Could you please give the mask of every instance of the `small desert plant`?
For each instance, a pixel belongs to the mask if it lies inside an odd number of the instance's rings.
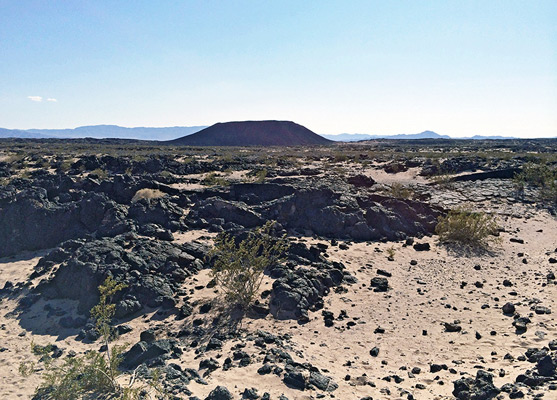
[[[255,182],[257,183],[263,183],[268,173],[267,169],[262,169],[258,171],[257,172],[255,175]]]
[[[18,153],[16,154],[10,154],[5,160],[7,163],[14,164],[24,161],[25,157],[26,156],[22,153]]]
[[[514,176],[514,185],[518,192],[523,192],[526,186],[529,185],[539,189],[539,199],[542,201],[557,205],[557,169],[551,167],[546,164],[539,164],[529,163],[524,166],[522,171]]]
[[[268,170],[264,168],[262,169],[255,169],[251,171],[246,174],[247,175],[245,176],[250,178],[246,181],[248,182],[263,183],[266,177],[267,177],[268,171]]]
[[[388,193],[393,197],[401,199],[409,199],[413,196],[413,191],[407,187],[397,182],[394,182],[390,187]]]
[[[109,381],[110,385],[116,390],[118,386],[115,378],[119,375],[118,366],[120,362],[120,356],[123,351],[123,347],[115,346],[110,352],[109,343],[115,336],[115,332],[111,322],[115,314],[116,305],[112,301],[113,296],[127,286],[122,283],[118,283],[109,276],[106,279],[103,284],[99,286],[100,298],[99,303],[92,308],[90,313],[96,323],[96,330],[101,336],[107,349],[105,353],[107,363],[104,367],[106,377]]]
[[[497,223],[493,216],[482,212],[476,212],[462,208],[451,210],[445,217],[441,216],[434,231],[439,235],[441,242],[451,243],[460,243],[473,246],[486,247],[490,241],[494,241],[498,231]]]
[[[435,175],[431,177],[431,182],[432,180],[433,184],[441,187],[447,189],[453,188],[453,184],[451,175],[445,173],[443,174]]]
[[[157,189],[153,189],[145,188],[137,191],[133,197],[131,202],[136,202],[143,199],[149,199],[147,200],[160,198],[165,196],[165,193]]]
[[[52,346],[39,346],[32,344],[33,353],[40,356],[40,360],[44,365],[43,381],[36,391],[37,395],[42,399],[72,400],[89,396],[125,400],[138,399],[143,388],[130,386],[122,387],[117,380],[121,373],[118,369],[125,346],[116,346],[110,347],[110,343],[114,336],[114,329],[111,324],[115,311],[115,306],[112,301],[112,297],[126,286],[122,283],[118,283],[109,276],[99,287],[100,297],[99,303],[91,309],[91,315],[95,320],[97,329],[103,340],[105,350],[101,352],[95,351],[88,351],[83,356],[67,357],[62,362],[55,362],[51,355]],[[20,364],[19,371],[24,376],[28,376],[35,370],[35,365],[30,361]]]
[[[215,172],[210,172],[212,173],[207,174],[203,180],[202,179],[201,184],[208,186],[227,186],[229,183],[226,179],[222,177],[217,175]]]
[[[30,179],[32,175],[31,176],[32,171],[30,169],[24,168],[20,173],[20,178],[25,179]]]
[[[270,235],[275,223],[269,220],[264,226],[248,233],[248,237],[238,243],[235,238],[226,233],[218,235],[215,240],[213,249],[209,252],[209,257],[214,258],[214,263],[211,273],[217,284],[224,293],[228,301],[245,309],[250,305],[259,290],[263,277],[263,272],[269,267],[282,261],[282,257],[288,247],[288,243],[285,237],[277,238]]]
[[[343,153],[338,152],[334,154],[334,156],[333,160],[335,163],[340,162],[344,162],[348,160],[348,155]]]
[[[71,160],[64,159],[64,160],[60,162],[59,167],[58,166],[59,171],[64,173],[69,171],[71,168],[72,163]]]
[[[143,162],[147,160],[147,157],[145,155],[139,154],[134,154],[131,158],[133,162]]]
[[[108,178],[108,173],[104,170],[100,168],[98,168],[90,172],[90,174],[95,176],[99,179],[103,180]]]
[[[173,176],[173,174],[169,171],[164,170],[159,173],[159,176],[166,179],[174,177]]]
[[[393,246],[390,247],[386,249],[387,255],[389,260],[394,260],[394,257],[396,252]]]

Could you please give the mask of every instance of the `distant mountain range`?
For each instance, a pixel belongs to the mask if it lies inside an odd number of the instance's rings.
[[[447,135],[441,135],[431,131],[425,131],[420,133],[414,134],[381,135],[355,134],[350,134],[346,133],[335,135],[322,135],[322,136],[331,140],[338,141],[348,142],[378,139],[418,139],[463,139],[481,140],[490,139],[517,139],[513,137],[495,136],[483,136],[477,135],[469,137],[459,137],[453,138]]]
[[[0,128],[0,138],[36,138],[40,139],[53,138],[63,139],[78,138],[84,138],[88,137],[97,139],[108,138],[134,139],[143,140],[167,141],[188,136],[207,128],[207,126],[197,126],[165,127],[156,128],[152,127],[136,127],[130,128],[113,125],[94,125],[92,126],[84,126],[71,129],[31,129],[25,130]],[[469,137],[460,138],[452,138],[447,135],[441,135],[431,131],[425,131],[420,133],[414,134],[382,135],[356,134],[350,134],[346,133],[334,135],[319,135],[322,137],[334,141],[352,142],[357,141],[379,139],[471,139],[475,140],[490,139],[517,139],[513,137],[495,136],[481,136],[477,135]]]
[[[243,121],[220,123],[215,124],[198,132],[168,142],[166,143],[173,145],[206,146],[292,146],[315,145],[325,145],[333,143],[332,141],[320,136],[303,126],[291,121],[283,121],[269,120],[267,121]]]
[[[95,125],[93,126],[84,126],[73,129],[45,129],[13,130],[0,128],[0,138],[14,137],[17,138],[58,138],[62,139],[69,138],[115,138],[164,141],[174,139],[194,133],[206,128],[206,126],[176,127],[164,127],[160,128],[146,127],[140,127],[128,128],[115,125]]]

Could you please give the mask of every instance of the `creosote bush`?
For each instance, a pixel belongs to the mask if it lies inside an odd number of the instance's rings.
[[[441,242],[450,243],[460,243],[473,246],[485,247],[492,241],[496,240],[495,236],[498,234],[497,224],[495,218],[491,215],[481,212],[477,212],[461,208],[452,210],[444,217],[440,217],[437,225],[435,231],[439,236]]]
[[[539,189],[539,200],[553,205],[557,205],[557,168],[551,166],[547,164],[541,164],[527,163],[521,172],[515,175],[514,180],[515,187],[519,192],[523,192],[526,186],[528,185]]]
[[[226,186],[230,183],[223,177],[218,175],[214,172],[209,172],[205,177],[200,183],[203,185],[208,186]]]
[[[144,188],[137,191],[133,197],[131,202],[136,202],[142,199],[149,199],[147,200],[160,198],[165,196],[165,193],[160,190],[156,189],[154,189]]]
[[[218,286],[224,293],[228,301],[245,309],[251,304],[259,290],[265,269],[282,261],[282,258],[288,247],[288,243],[285,237],[276,238],[270,234],[276,222],[270,221],[263,226],[249,233],[247,238],[238,242],[230,235],[225,233],[218,235],[215,239],[213,248],[208,255],[215,261],[211,273]]]
[[[401,199],[411,199],[413,195],[413,190],[397,182],[394,182],[390,187],[388,191],[389,194],[393,197]]]
[[[108,173],[106,170],[99,168],[96,169],[90,172],[90,175],[96,176],[99,179],[103,180],[108,178]]]
[[[42,382],[36,390],[35,399],[70,400],[85,398],[108,398],[118,400],[134,400],[145,397],[146,392],[143,387],[132,387],[135,380],[133,375],[128,386],[121,386],[117,379],[122,375],[119,366],[126,346],[110,346],[110,342],[115,338],[115,330],[111,324],[115,311],[115,306],[112,302],[112,297],[126,286],[122,283],[118,283],[109,276],[99,287],[100,297],[99,303],[91,309],[91,315],[96,323],[96,328],[103,340],[104,351],[88,351],[83,356],[67,357],[61,361],[54,360],[51,354],[52,346],[39,346],[32,343],[32,352],[40,357],[39,362],[43,364],[44,371],[42,377]],[[28,361],[20,364],[19,371],[21,375],[28,376],[34,372],[35,368],[34,363]],[[160,393],[160,388],[151,384],[149,385]]]

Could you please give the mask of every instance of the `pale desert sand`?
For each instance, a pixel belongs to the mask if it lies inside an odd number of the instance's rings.
[[[547,284],[546,273],[555,269],[548,260],[557,250],[557,220],[546,211],[534,209],[526,205],[512,205],[498,210],[499,225],[504,228],[499,241],[487,251],[479,252],[448,248],[438,243],[436,236],[416,240],[430,243],[432,250],[419,252],[401,242],[377,243],[350,243],[346,251],[325,241],[309,237],[296,239],[310,244],[325,243],[329,245],[327,252],[331,260],[341,261],[359,282],[345,286],[345,293],[331,293],[325,297],[325,309],[333,312],[336,318],[344,309],[348,318],[335,321],[334,327],[325,327],[321,311],[310,313],[310,321],[304,325],[292,320],[279,321],[270,316],[258,319],[245,317],[239,326],[248,333],[261,329],[277,335],[289,333],[293,339],[285,345],[295,361],[309,362],[340,385],[334,392],[325,394],[325,398],[354,399],[371,396],[375,399],[400,399],[411,393],[417,399],[450,399],[454,381],[462,376],[474,376],[479,366],[494,372],[496,386],[511,382],[532,365],[515,359],[531,347],[541,347],[557,337],[557,323],[553,314],[536,315],[531,307],[540,303],[557,313],[557,284]],[[40,381],[40,372],[25,379],[18,372],[20,362],[37,359],[31,352],[31,341],[43,345],[51,343],[78,353],[99,348],[100,343],[86,344],[74,340],[78,330],[63,330],[46,314],[44,299],[37,302],[23,318],[12,315],[18,299],[8,299],[0,301],[0,393],[2,399],[30,398]],[[261,376],[257,372],[265,355],[243,336],[225,343],[223,349],[197,355],[186,339],[182,358],[171,360],[185,367],[198,368],[200,360],[214,356],[221,362],[232,353],[231,347],[240,342],[246,342],[245,351],[252,354],[252,363],[245,368],[218,369],[206,377],[207,386],[192,382],[187,388],[202,400],[217,385],[226,386],[238,399],[245,388],[255,387],[270,394],[274,400],[282,393],[290,399],[314,399],[320,393],[312,390],[300,391],[286,387],[279,376],[272,374]],[[137,343],[141,330],[160,325],[159,338],[179,330],[200,315],[176,322],[173,316],[159,319],[154,312],[125,322],[134,330],[118,339],[119,343]],[[39,259],[47,250],[0,260],[0,288],[8,281],[25,284]],[[214,302],[219,294],[216,289],[204,287],[210,279],[209,271],[205,270],[185,283],[185,289],[194,289],[190,301],[196,307],[207,302]],[[533,319],[525,334],[516,335],[511,318],[503,314],[501,307],[508,302],[514,303],[519,313]],[[369,280],[377,275],[377,269],[388,271],[391,290],[382,294],[369,290]],[[205,240],[214,235],[203,231],[192,231],[175,237],[177,241]],[[55,309],[75,311],[73,301],[51,300],[49,304]],[[463,332],[446,333],[443,323],[459,320]],[[432,373],[429,366],[433,364],[447,364],[449,369]],[[539,389],[546,399],[557,398],[557,393]],[[387,261],[387,249],[393,247],[395,261]],[[261,290],[270,289],[272,280],[266,277]],[[410,378],[408,372],[418,366],[422,372]],[[411,170],[402,177],[410,181],[416,178]],[[369,350],[379,347],[378,357],[372,357]],[[522,238],[525,244],[511,242],[510,238]],[[503,359],[507,352],[514,357],[514,361]],[[505,278],[512,282],[511,288],[503,285]],[[374,333],[377,327],[385,328],[385,333]],[[386,177],[376,175],[377,180],[386,182]],[[395,384],[393,375],[404,379]],[[209,316],[219,312],[216,305]],[[484,287],[475,287],[477,281]],[[392,377],[388,383],[383,377]]]

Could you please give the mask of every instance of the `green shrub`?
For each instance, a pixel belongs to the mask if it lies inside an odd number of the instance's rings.
[[[96,176],[98,179],[103,180],[108,178],[108,172],[100,168],[98,168],[90,172],[90,175]]]
[[[335,163],[344,162],[348,160],[348,155],[343,153],[338,152],[334,154],[333,159],[333,160]]]
[[[133,387],[133,379],[129,386],[123,387],[118,382],[118,377],[122,375],[119,366],[126,346],[110,346],[110,342],[115,336],[115,331],[111,324],[115,311],[115,306],[112,301],[113,296],[125,287],[123,283],[118,283],[109,276],[99,288],[100,301],[91,311],[91,315],[95,320],[97,330],[102,338],[105,350],[101,352],[97,351],[88,351],[83,356],[67,357],[62,361],[54,361],[51,355],[52,346],[39,346],[32,344],[32,352],[40,357],[39,362],[43,363],[44,369],[42,377],[42,382],[36,390],[36,395],[42,399],[63,400],[74,400],[84,398],[108,398],[118,400],[135,400],[140,398],[140,394],[145,391],[143,387]],[[20,364],[19,371],[23,376],[28,376],[35,371],[35,364],[29,361]],[[158,379],[149,385],[160,394],[162,393],[158,384]]]
[[[490,241],[494,241],[498,231],[496,220],[493,216],[482,212],[477,212],[465,209],[450,210],[446,217],[440,217],[437,225],[435,231],[439,236],[441,241],[447,243],[462,243],[467,245],[484,247],[488,245]]]
[[[229,183],[226,179],[222,177],[217,175],[215,172],[210,172],[210,173],[206,175],[204,179],[201,182],[202,185],[209,186],[227,186]]]
[[[557,169],[551,167],[546,164],[539,164],[529,163],[524,166],[522,171],[514,176],[514,181],[515,187],[519,192],[523,192],[526,186],[529,185],[539,189],[539,200],[555,205],[557,205]]]
[[[255,182],[258,183],[263,183],[268,173],[267,169],[262,169],[258,171],[257,172],[255,176]]]
[[[414,193],[413,190],[397,182],[394,182],[390,187],[388,191],[389,194],[393,197],[401,199],[411,199]]]
[[[211,273],[217,284],[224,293],[228,301],[245,309],[251,304],[260,287],[265,269],[282,261],[282,257],[288,247],[288,243],[285,237],[275,238],[270,235],[275,223],[270,221],[262,227],[250,232],[247,238],[237,243],[235,238],[226,233],[218,235],[215,240],[213,249],[209,252],[209,257],[214,258],[214,264]]]
[[[261,169],[256,169],[249,171],[246,175],[247,179],[248,177],[250,178],[245,181],[247,182],[254,181],[252,182],[259,183],[263,183],[266,177],[267,177],[268,172],[269,171],[265,168]]]

